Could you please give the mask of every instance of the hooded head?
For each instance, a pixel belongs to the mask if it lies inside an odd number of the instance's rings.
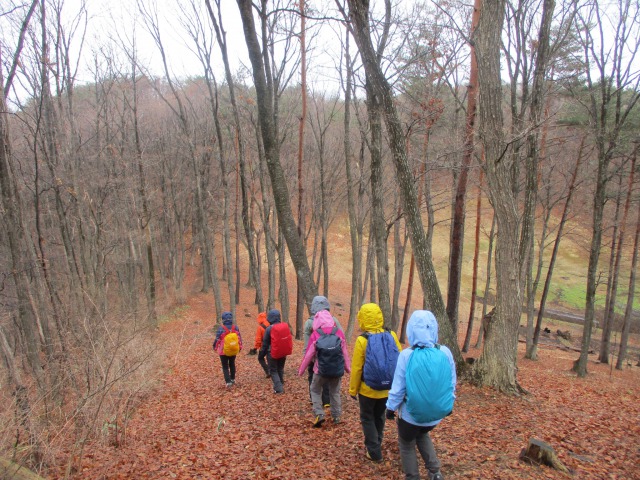
[[[362,331],[375,332],[382,331],[384,322],[382,311],[378,305],[374,303],[368,303],[363,305],[362,306],[357,315],[359,326]]]
[[[232,313],[227,311],[228,312],[223,312],[221,316],[222,322],[222,324],[228,327],[230,327],[233,323],[233,315]]]
[[[265,325],[263,324],[267,323],[267,312],[260,312],[258,315],[257,319],[257,323],[260,325]]]
[[[267,314],[267,319],[269,323],[269,324],[273,324],[278,323],[281,321],[281,316],[280,311],[276,309],[271,309]]]
[[[428,347],[433,347],[438,341],[438,324],[436,319],[432,312],[425,310],[417,310],[412,313],[407,325],[407,336],[409,343],[412,347],[416,345],[420,345]]]
[[[330,310],[330,306],[329,302],[327,298],[323,296],[315,296],[312,301],[310,308],[311,315],[314,315],[321,311],[326,310]]]
[[[332,329],[335,325],[335,321],[331,313],[327,310],[322,310],[315,314],[313,321],[313,330],[315,331],[319,328],[327,328]]]

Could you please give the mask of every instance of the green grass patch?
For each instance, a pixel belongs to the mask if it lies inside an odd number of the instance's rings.
[[[161,324],[167,323],[177,319],[184,315],[190,308],[190,306],[186,304],[174,308],[174,309],[164,315],[160,315],[158,319],[158,323]]]

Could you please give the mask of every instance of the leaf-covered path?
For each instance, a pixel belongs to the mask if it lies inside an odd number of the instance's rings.
[[[347,395],[348,375],[343,380],[343,423],[334,425],[328,420],[322,429],[312,429],[306,378],[295,375],[301,358],[302,342],[296,340],[293,355],[287,360],[285,394],[276,396],[254,357],[246,355],[255,338],[255,307],[239,306],[238,321],[245,345],[237,360],[237,384],[229,390],[225,387],[218,357],[212,351],[213,321],[212,295],[194,294],[180,318],[163,325],[159,338],[171,346],[163,383],[140,405],[128,426],[125,444],[117,448],[102,444],[88,445],[79,479],[402,479],[395,424],[388,422],[383,450],[385,461],[374,465],[365,459],[356,402]],[[580,380],[568,371],[576,353],[541,347],[539,362],[520,360],[520,382],[531,394],[519,398],[505,397],[487,389],[460,384],[455,412],[432,433],[446,479],[513,479],[569,478],[548,468],[527,465],[518,460],[518,454],[532,436],[553,445],[561,461],[575,472],[572,478],[638,478],[637,467],[640,463],[640,395],[638,366],[610,374],[608,366],[590,363],[590,377]]]

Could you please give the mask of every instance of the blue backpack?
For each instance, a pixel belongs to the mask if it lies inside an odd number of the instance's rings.
[[[366,385],[375,390],[389,390],[391,387],[399,353],[397,346],[391,333],[387,331],[374,334],[367,332],[361,335],[367,339],[367,345],[365,353],[365,360],[363,370],[363,379]]]
[[[412,347],[413,352],[409,359],[406,371],[406,406],[410,415],[419,423],[427,423],[440,420],[452,412],[454,401],[454,387],[451,381],[451,366],[447,356],[437,344],[433,348],[418,346]]]
[[[344,374],[344,368],[345,364],[342,349],[342,339],[336,335],[338,329],[335,325],[330,334],[326,334],[320,327],[316,330],[320,336],[316,342],[316,353],[318,364],[318,371],[321,376],[326,377],[342,377]]]

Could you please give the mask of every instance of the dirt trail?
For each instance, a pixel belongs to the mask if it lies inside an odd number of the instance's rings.
[[[139,407],[128,428],[126,445],[116,448],[99,444],[88,448],[79,479],[401,479],[395,424],[387,423],[383,452],[386,460],[379,465],[365,461],[357,405],[347,394],[348,375],[343,380],[343,424],[334,425],[328,420],[322,429],[311,428],[312,414],[307,392],[306,376],[298,377],[296,372],[301,360],[302,342],[297,340],[285,369],[285,395],[273,395],[270,380],[265,379],[256,357],[246,355],[253,345],[256,323],[253,305],[239,305],[237,319],[245,344],[237,360],[236,387],[225,388],[218,357],[212,352],[213,326],[213,296],[199,293],[190,296],[184,316],[161,327],[160,338],[173,345],[167,363],[172,366],[158,390]],[[519,378],[531,395],[520,398],[503,397],[490,390],[460,385],[454,414],[434,430],[434,439],[447,479],[489,478],[508,479],[568,478],[547,468],[528,466],[518,460],[518,454],[529,438],[536,437],[553,445],[563,462],[577,473],[574,478],[638,478],[635,469],[640,462],[640,440],[639,371],[636,367],[609,376],[608,366],[590,365],[590,376],[587,380],[576,379],[569,371],[574,355],[553,349],[541,349],[539,362],[521,360]]]

